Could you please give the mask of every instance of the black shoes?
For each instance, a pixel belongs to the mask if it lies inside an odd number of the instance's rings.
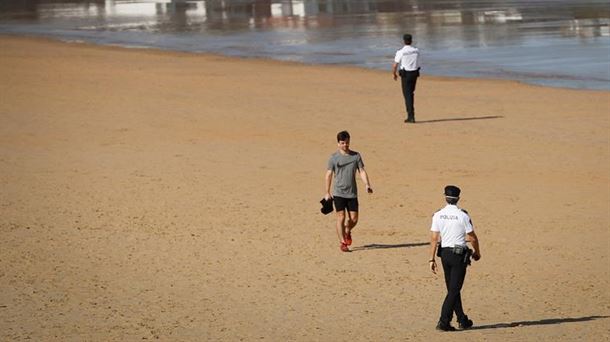
[[[403,121],[406,123],[415,123],[415,119],[413,118],[408,118]]]
[[[473,321],[471,320],[466,316],[463,320],[458,322],[458,326],[460,330],[466,330],[472,327],[473,325]],[[455,328],[449,324],[441,323],[443,322],[439,321],[436,327],[436,330],[443,331],[456,331],[456,328]]]
[[[473,325],[473,321],[471,320],[466,316],[465,319],[459,322],[458,321],[458,325],[459,329],[464,330],[471,328]]]
[[[436,327],[436,330],[443,331],[456,331],[456,329],[452,326],[449,324],[445,324],[439,321]]]

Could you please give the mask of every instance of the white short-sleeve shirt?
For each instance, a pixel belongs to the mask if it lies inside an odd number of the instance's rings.
[[[419,60],[419,52],[418,48],[416,48],[410,45],[405,45],[403,48],[397,51],[394,60],[395,63],[399,63],[401,69],[408,71],[414,71],[420,69]]]
[[[431,232],[439,232],[441,237],[441,247],[453,247],[457,245],[466,246],[466,240],[465,235],[473,231],[472,221],[466,212],[455,205],[448,204],[448,205],[434,214],[432,219]]]

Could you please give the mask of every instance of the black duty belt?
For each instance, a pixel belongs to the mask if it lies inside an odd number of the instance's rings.
[[[449,247],[444,247],[440,249],[444,251],[446,251],[445,250],[453,252],[454,254],[461,255],[465,253],[468,251],[468,247],[467,246],[463,246],[457,245],[459,246]]]

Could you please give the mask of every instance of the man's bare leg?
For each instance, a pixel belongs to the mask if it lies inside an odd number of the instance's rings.
[[[351,232],[358,222],[358,212],[350,211],[347,220],[345,224],[346,228],[345,233],[345,241],[347,245],[351,245],[352,240],[351,237]]]
[[[337,211],[337,216],[336,229],[338,237],[340,241],[340,243],[345,243],[345,228],[346,230],[345,224],[346,214],[345,216],[345,211]]]

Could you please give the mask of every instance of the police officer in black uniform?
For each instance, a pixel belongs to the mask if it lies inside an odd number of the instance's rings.
[[[470,263],[470,256],[476,261],[481,258],[478,239],[473,229],[471,220],[467,212],[457,206],[460,194],[460,188],[450,185],[445,187],[444,192],[447,205],[433,215],[431,230],[431,254],[429,262],[431,271],[436,274],[437,266],[435,256],[440,256],[444,272],[447,294],[443,303],[439,320],[436,329],[443,331],[453,331],[457,330],[450,324],[454,311],[457,317],[459,329],[467,329],[473,326],[473,321],[469,319],[463,310],[460,292],[465,278],[467,267]],[[471,243],[474,253],[467,246],[467,238]]]
[[[420,75],[419,49],[411,45],[412,43],[412,35],[406,33],[403,37],[404,46],[396,52],[392,69],[395,82],[400,74],[401,80],[401,85],[407,113],[407,117],[404,122],[407,123],[415,123],[414,96],[417,80]]]

